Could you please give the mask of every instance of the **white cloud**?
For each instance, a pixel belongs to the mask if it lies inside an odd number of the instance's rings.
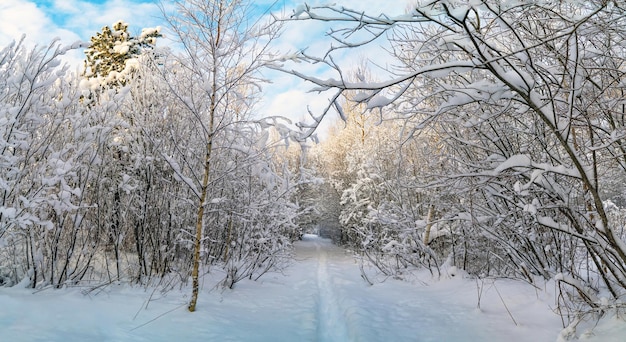
[[[294,124],[298,122],[312,123],[313,121],[308,112],[309,108],[316,116],[322,113],[328,103],[329,93],[320,94],[307,92],[307,86],[300,84],[294,87],[290,90],[274,94],[275,95],[265,97],[259,105],[262,109],[263,116],[279,116],[287,118],[293,122]],[[326,136],[330,123],[336,123],[338,115],[332,111],[328,113],[329,117],[325,117],[316,133],[321,137]],[[291,127],[296,129],[295,125]]]
[[[79,8],[80,12],[75,15],[67,22],[67,26],[79,31],[87,39],[97,32],[101,30],[102,27],[111,25],[119,20],[129,23],[129,30],[133,33],[139,33],[142,28],[163,25],[160,11],[156,4],[152,2],[137,3],[125,0],[111,0],[101,4],[95,4],[74,0],[64,0],[63,3],[75,3],[75,8]]]
[[[131,33],[139,33],[142,28],[163,25],[160,16],[160,11],[155,1],[137,2],[126,0],[111,0],[100,3],[93,3],[82,0],[56,0],[38,5],[35,0],[0,0],[0,47],[5,46],[25,34],[27,44],[47,45],[55,38],[60,38],[62,44],[68,45],[80,40],[87,41],[105,26],[109,26],[118,20],[122,20],[128,23]],[[65,58],[66,62],[79,66],[84,56],[81,51],[72,51]]]
[[[63,19],[62,24],[64,28],[71,30],[81,37],[83,40],[87,40],[97,32],[101,31],[102,27],[111,25],[119,20],[127,22],[131,33],[139,33],[142,28],[163,25],[160,11],[155,1],[148,1],[142,2],[126,0],[110,0],[99,3],[81,0],[54,0],[53,4],[49,11],[59,17],[60,15]]]
[[[57,11],[61,11],[68,14],[70,13],[75,14],[80,12],[80,7],[79,9],[76,5],[77,1],[73,0],[54,0],[53,3],[53,9]]]
[[[55,38],[59,38],[64,41],[73,42],[79,39],[77,34],[69,30],[56,26],[50,18],[44,11],[31,1],[21,0],[3,0],[0,4],[0,46],[5,46],[14,40],[19,40],[22,35],[26,35],[27,42],[31,44],[48,44]]]
[[[268,115],[277,116],[282,116],[298,120],[310,119],[307,113],[307,106],[314,112],[319,112],[323,109],[327,102],[326,99],[329,97],[317,96],[316,94],[307,92],[305,88],[301,87],[297,87],[297,88],[280,93],[270,99],[266,111]]]

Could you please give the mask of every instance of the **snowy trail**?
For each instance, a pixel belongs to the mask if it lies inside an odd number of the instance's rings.
[[[327,251],[322,249],[320,243],[316,241],[315,243],[318,256],[317,276],[318,298],[318,333],[319,341],[349,341],[349,335],[345,320],[336,303],[338,302],[334,291],[332,282],[328,270],[328,265]]]
[[[205,278],[196,313],[188,313],[185,308],[189,291],[185,288],[164,293],[125,286],[110,286],[84,296],[79,289],[47,290],[34,295],[30,289],[0,288],[0,342],[72,341],[240,341],[269,342],[292,341],[331,342],[357,341],[361,342],[484,341],[555,341],[560,330],[560,319],[549,309],[554,300],[524,284],[502,281],[498,283],[498,288],[519,326],[514,325],[495,292],[486,284],[481,301],[481,310],[476,308],[477,287],[470,280],[457,278],[432,282],[427,286],[389,279],[369,287],[361,278],[359,268],[350,254],[325,239],[308,235],[296,244],[296,261],[281,274],[268,274],[256,282],[247,280],[238,283],[234,291],[212,289],[224,275],[212,274]],[[623,341],[623,324],[608,328],[608,335],[591,336],[587,341]]]
[[[309,280],[303,279],[310,287],[315,283],[314,298],[317,315],[316,320],[317,342],[344,341],[488,341],[501,330],[502,316],[493,325],[483,324],[477,328],[475,318],[481,315],[473,307],[459,308],[452,295],[448,300],[447,292],[440,296],[429,296],[426,287],[390,280],[386,283],[369,286],[363,281],[354,258],[344,250],[332,244],[329,240],[311,236],[306,236],[297,246],[298,268],[312,269],[316,266],[316,271],[309,274]],[[506,327],[510,327],[513,323],[504,321]],[[523,328],[515,334],[523,333]],[[521,335],[519,341],[525,341]]]
[[[369,286],[362,280],[358,266],[351,254],[327,240],[314,236],[307,235],[296,246],[297,264],[293,270],[316,270],[305,274],[297,272],[289,276],[301,278],[302,289],[315,285],[315,289],[309,290],[316,304],[316,341],[482,341],[548,341],[555,340],[559,330],[559,319],[550,312],[544,312],[539,316],[535,310],[541,305],[538,300],[531,300],[526,296],[511,294],[508,306],[515,306],[521,325],[515,326],[505,312],[501,303],[483,298],[482,310],[476,309],[476,287],[461,284],[461,279],[441,283],[437,289],[390,279],[381,284]],[[532,327],[524,323],[537,319],[554,325],[550,327],[545,325]]]

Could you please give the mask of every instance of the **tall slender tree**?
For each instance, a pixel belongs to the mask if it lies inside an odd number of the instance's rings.
[[[232,129],[249,119],[249,111],[261,80],[258,70],[270,61],[268,43],[278,35],[279,26],[273,26],[260,20],[252,21],[252,8],[249,2],[237,0],[233,1],[221,0],[214,1],[192,0],[175,2],[176,14],[169,14],[164,12],[169,23],[184,52],[177,61],[182,70],[177,78],[182,81],[173,90],[181,104],[197,126],[194,130],[202,142],[201,163],[194,159],[185,161],[191,175],[188,179],[188,184],[195,193],[197,206],[193,244],[192,271],[192,296],[188,307],[189,311],[195,312],[199,289],[199,279],[204,230],[207,219],[205,210],[211,199],[211,186],[216,181],[216,146],[227,147],[219,144],[233,141],[224,135],[234,132]]]

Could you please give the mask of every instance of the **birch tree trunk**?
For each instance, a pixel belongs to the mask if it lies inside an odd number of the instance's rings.
[[[196,223],[196,232],[193,261],[192,280],[192,296],[188,308],[190,312],[194,312],[196,307],[199,288],[199,269],[201,254],[201,250],[205,203],[209,184],[211,168],[211,155],[212,155],[216,106],[216,95],[218,89],[217,80],[217,66],[219,62],[217,52],[218,47],[220,46],[221,40],[222,18],[223,2],[220,1],[218,6],[215,43],[211,45],[212,51],[213,66],[212,71],[213,74],[210,98],[209,119],[206,153],[204,163],[204,171]]]

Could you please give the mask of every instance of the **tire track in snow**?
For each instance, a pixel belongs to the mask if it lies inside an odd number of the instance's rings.
[[[317,307],[318,324],[317,329],[318,341],[350,341],[350,336],[346,320],[339,307],[339,302],[335,292],[333,286],[328,270],[328,255],[326,250],[322,247],[318,241],[315,241],[315,245],[318,256],[317,275],[318,300]]]

